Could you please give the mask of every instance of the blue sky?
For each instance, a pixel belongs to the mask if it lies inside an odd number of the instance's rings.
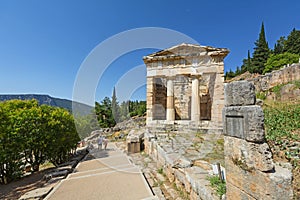
[[[85,1],[63,0],[46,0],[42,1],[34,0],[0,0],[0,94],[23,94],[29,93],[48,94],[55,97],[72,99],[73,86],[80,68],[85,59],[96,46],[105,40],[121,32],[135,28],[150,27],[159,27],[171,29],[185,34],[203,45],[228,48],[232,51],[225,60],[225,71],[241,65],[242,59],[247,57],[247,51],[253,52],[254,43],[258,36],[262,22],[264,22],[267,40],[271,49],[279,36],[287,36],[293,28],[300,29],[300,0],[260,0],[242,1],[238,0],[226,1],[222,0],[206,1],[199,0],[145,1],[141,0],[133,1],[109,1],[91,0]],[[100,101],[106,96],[111,96],[113,87],[123,75],[136,66],[143,64],[142,56],[152,53],[156,49],[145,49],[131,52],[121,56],[110,65],[101,77],[95,93],[95,100]],[[132,99],[145,99],[145,87],[141,87],[138,91],[134,92]],[[117,90],[117,94],[123,93]]]

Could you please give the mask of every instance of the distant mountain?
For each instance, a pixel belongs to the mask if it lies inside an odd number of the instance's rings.
[[[13,94],[1,95],[0,93],[0,101],[12,100],[13,99],[27,100],[36,99],[39,103],[40,104],[44,104],[48,105],[53,106],[64,108],[72,112],[72,102],[71,100],[63,99],[52,97],[48,95],[32,94]],[[74,106],[76,107],[76,113],[77,111],[82,115],[90,114],[90,113],[93,108],[93,107],[90,106],[82,103],[74,102]]]

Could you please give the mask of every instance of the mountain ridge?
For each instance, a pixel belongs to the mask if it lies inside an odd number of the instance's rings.
[[[11,100],[15,99],[26,100],[36,99],[40,105],[43,104],[67,109],[68,111],[72,112],[72,106],[73,102],[75,104],[73,105],[76,109],[76,111],[82,115],[85,115],[90,114],[93,107],[85,104],[66,99],[59,98],[50,96],[51,95],[45,94],[0,94],[0,101],[4,101]]]

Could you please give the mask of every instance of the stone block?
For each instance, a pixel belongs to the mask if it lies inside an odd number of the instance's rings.
[[[265,141],[264,120],[264,114],[262,108],[259,106],[253,105],[255,106],[240,106],[224,107],[223,112],[223,122],[224,120],[223,127],[224,133],[225,135],[234,137],[247,140],[247,141],[260,143]]]
[[[255,88],[253,84],[247,81],[238,81],[230,83],[229,83],[225,85],[225,106],[236,106],[255,105],[256,100],[255,89]]]
[[[225,156],[227,159],[231,159],[237,166],[246,171],[250,172],[254,170],[257,170],[265,172],[266,171],[271,171],[274,169],[274,165],[272,157],[272,154],[269,147],[267,143],[254,143],[245,141],[245,140],[232,137],[224,136],[224,152]]]
[[[140,152],[140,148],[141,144],[138,142],[130,142],[132,143],[127,143],[127,152],[130,153],[135,153]]]
[[[287,169],[283,169],[276,165],[274,171],[266,173],[256,170],[250,172],[242,169],[233,162],[230,158],[225,156],[226,174],[226,195],[227,199],[259,199],[270,200],[293,199],[293,193],[291,185],[291,174]]]

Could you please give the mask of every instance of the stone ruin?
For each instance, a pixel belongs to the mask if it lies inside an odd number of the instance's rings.
[[[222,109],[224,105],[224,59],[230,51],[225,48],[217,48],[184,43],[149,55],[143,58],[147,68],[147,127],[166,127],[166,125],[177,125],[179,128],[186,127],[190,129],[218,131],[221,133],[222,129]]]
[[[252,82],[242,81],[229,83],[224,87],[224,64],[223,60],[229,52],[228,49],[186,44],[182,44],[148,55],[143,58],[147,68],[147,117],[146,121],[147,127],[144,131],[144,141],[145,152],[157,163],[157,167],[162,168],[168,180],[186,192],[191,199],[217,199],[221,198],[209,187],[207,176],[211,173],[212,165],[204,160],[200,155],[203,148],[198,151],[194,148],[192,140],[188,141],[187,137],[199,132],[204,133],[224,133],[224,149],[226,189],[226,199],[293,199],[291,164],[285,163],[275,163],[270,149],[265,139],[264,120],[264,115],[261,107],[256,104],[255,88]],[[141,137],[134,134],[127,139],[128,154],[140,151]]]
[[[255,88],[253,84],[247,81],[239,81],[230,83],[225,86],[225,106],[223,110],[224,134],[224,150],[225,158],[226,180],[226,195],[227,199],[284,199],[293,199],[293,192],[291,183],[292,179],[292,174],[290,169],[284,168],[278,164],[274,163],[271,150],[266,142],[264,126],[264,115],[261,107],[256,104]],[[288,164],[280,163],[284,166],[288,166]]]

